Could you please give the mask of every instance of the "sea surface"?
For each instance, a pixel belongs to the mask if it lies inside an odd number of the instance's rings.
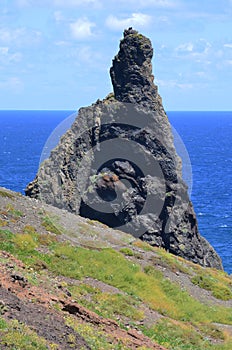
[[[175,138],[180,154],[184,158],[183,164],[187,173],[186,177],[197,217],[201,234],[211,243],[222,259],[224,268],[228,273],[232,274],[232,196],[231,192],[232,188],[232,112],[168,112],[168,117],[174,129]],[[35,177],[39,164],[49,153],[49,149],[55,145],[59,137],[71,123],[74,118],[73,111],[2,111],[0,113],[0,186],[23,193],[26,186]],[[46,145],[47,140],[52,133],[53,136]],[[57,127],[61,123],[62,127]]]

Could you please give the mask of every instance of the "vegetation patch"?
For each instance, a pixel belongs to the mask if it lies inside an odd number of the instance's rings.
[[[144,241],[140,240],[135,240],[137,241],[133,241],[132,244],[133,245],[136,247],[137,247],[145,251],[154,251],[154,247],[153,247],[149,244]]]
[[[42,234],[38,235],[37,239],[38,239],[39,244],[43,246],[51,246],[56,243],[58,242],[58,240],[56,236],[48,233],[46,234]]]
[[[68,326],[73,328],[75,331],[83,337],[90,347],[91,349],[96,350],[127,350],[131,349],[123,345],[121,341],[119,339],[117,342],[113,342],[113,338],[112,338],[102,330],[89,324],[83,323],[78,322],[74,317],[70,316],[66,317],[66,322]]]
[[[23,228],[23,232],[27,234],[34,235],[38,234],[36,230],[33,226],[29,225],[27,225]]]
[[[19,249],[20,251],[31,252],[38,246],[38,244],[36,236],[32,236],[32,235],[28,233],[24,233],[22,234],[15,234],[13,240],[14,244],[15,242],[16,249]]]
[[[173,283],[163,276],[162,272],[155,268],[152,260],[150,265],[143,267],[127,258],[128,255],[132,257],[133,250],[128,247],[122,248],[119,252],[111,248],[89,249],[75,246],[67,242],[60,242],[55,234],[39,234],[33,226],[27,224],[20,233],[14,234],[8,230],[0,229],[0,249],[10,252],[17,258],[23,261],[26,266],[25,276],[32,284],[39,284],[40,276],[44,269],[49,269],[49,275],[66,277],[81,280],[88,276],[117,288],[121,293],[108,292],[81,282],[77,285],[67,283],[63,287],[71,292],[72,298],[101,316],[117,320],[123,327],[126,321],[133,324],[144,319],[144,315],[140,308],[143,303],[166,317],[149,329],[145,327],[140,329],[154,340],[170,349],[179,350],[200,350],[207,349],[224,350],[231,349],[231,342],[211,323],[219,323],[232,325],[232,319],[231,308],[204,305],[192,297],[177,284]],[[96,346],[92,349],[124,349],[122,343],[112,344],[112,340],[102,331],[91,326],[77,323],[72,317],[73,326],[80,331],[90,344],[96,341]],[[223,272],[191,266],[189,274],[202,275],[205,282],[205,275],[218,286],[231,289],[231,278]],[[165,258],[156,255],[156,248],[151,248],[154,252],[151,256],[156,256],[174,269],[179,269],[184,261],[171,257],[166,258],[167,252],[161,252]],[[5,327],[5,323],[1,320],[0,329]],[[6,333],[0,333],[6,340]]]
[[[19,210],[14,208],[14,206],[10,203],[8,203],[3,210],[1,210],[0,214],[2,215],[13,222],[19,220],[24,214]]]
[[[20,323],[16,320],[12,320],[12,321],[8,323],[4,319],[0,317],[0,345],[1,345],[10,349],[15,350],[27,349],[28,350],[46,350],[48,349],[48,345],[45,339],[39,336],[28,327],[24,324]],[[53,347],[49,347],[51,349]]]
[[[125,248],[121,248],[120,251],[121,253],[127,256],[134,256],[134,252],[129,248],[127,247],[123,247]]]
[[[8,226],[7,225],[8,223],[9,222],[0,218],[0,227]]]
[[[230,308],[220,307],[210,307],[199,302],[192,297],[178,285],[164,278],[161,272],[157,271],[154,267],[150,266],[146,267],[144,271],[141,266],[132,262],[127,259],[120,253],[108,248],[100,250],[91,250],[73,246],[67,243],[53,243],[49,246],[50,254],[41,253],[37,249],[39,245],[38,240],[18,234],[16,238],[12,239],[12,234],[7,231],[4,234],[7,239],[8,243],[6,243],[6,239],[2,241],[4,247],[17,256],[31,267],[39,261],[44,263],[46,267],[56,275],[60,275],[76,279],[80,279],[89,276],[120,289],[129,295],[137,298],[146,303],[153,309],[164,315],[171,317],[177,320],[197,322],[214,322],[232,324],[232,316]]]
[[[156,248],[155,250],[158,256],[159,257],[154,257],[154,263],[156,263],[160,264],[169,268],[174,272],[178,271],[188,274],[192,273],[191,272],[191,267],[187,262],[186,264],[186,260],[180,257],[178,257],[168,253],[164,249],[160,248]]]
[[[139,310],[139,301],[131,296],[118,293],[113,294],[105,292],[103,292],[98,288],[91,286],[87,284],[82,284],[79,286],[69,286],[68,290],[69,289],[72,294],[72,298],[75,298],[77,301],[79,303],[103,317],[110,318],[118,320],[121,316],[126,317],[133,321],[138,321],[144,319],[144,313]]]
[[[89,276],[114,286],[122,290],[128,294],[139,298],[148,304],[153,309],[158,311],[162,314],[178,319],[186,321],[191,321],[218,322],[232,324],[232,317],[230,309],[217,307],[209,307],[199,302],[190,296],[187,292],[183,290],[177,285],[164,278],[160,272],[149,266],[144,272],[140,266],[129,261],[120,254],[112,249],[104,249],[97,251],[74,247],[68,244],[57,244],[53,251],[53,256],[45,256],[44,258],[49,268],[56,274],[77,279],[81,279],[82,277]]]
[[[64,229],[56,222],[55,218],[50,217],[50,216],[47,215],[43,217],[42,222],[42,226],[48,231],[56,234],[57,235],[62,235],[60,234],[64,233]]]
[[[15,195],[2,189],[0,189],[0,195],[1,197],[5,197],[10,199],[14,199],[15,197]]]
[[[205,273],[198,274],[191,278],[192,283],[193,283],[203,289],[211,291],[213,296],[216,298],[223,300],[228,300],[232,299],[232,297],[231,280],[228,286],[227,284],[221,282],[211,274],[208,272],[207,274]]]
[[[12,252],[14,248],[13,239],[14,235],[11,231],[7,230],[4,230],[0,229],[0,248],[1,250],[5,250],[9,252]]]
[[[194,326],[190,323],[185,323],[177,321],[172,320],[167,318],[162,318],[151,328],[143,328],[143,332],[153,340],[166,347],[173,350],[190,350],[194,349],[201,350],[227,350],[231,349],[232,342],[228,341],[223,343],[224,337],[223,333],[217,329],[213,326],[202,325]]]
[[[78,232],[83,235],[87,235],[91,237],[97,237],[99,235],[97,231],[90,227],[89,224],[85,223],[79,223],[78,226]]]

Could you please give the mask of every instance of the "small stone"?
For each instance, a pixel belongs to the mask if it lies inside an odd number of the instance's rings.
[[[0,306],[4,307],[6,305],[4,301],[2,300],[0,300]]]

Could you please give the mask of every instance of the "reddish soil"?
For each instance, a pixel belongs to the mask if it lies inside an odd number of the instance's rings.
[[[51,343],[57,344],[61,350],[82,349],[90,349],[85,340],[70,327],[65,324],[64,315],[70,314],[75,316],[79,322],[88,323],[100,328],[114,340],[119,340],[129,348],[134,349],[144,346],[150,349],[161,350],[165,350],[165,348],[151,341],[150,339],[134,329],[124,330],[120,328],[116,321],[102,317],[73,301],[69,297],[65,298],[63,293],[55,295],[50,294],[42,288],[38,286],[31,285],[23,275],[23,271],[25,267],[23,263],[15,258],[10,254],[6,252],[0,252],[0,258],[7,260],[7,263],[0,262],[0,305],[2,308],[3,315],[7,320],[15,319],[26,324],[40,336],[44,338]],[[12,272],[13,266],[17,266],[20,272]],[[76,346],[70,342],[70,334],[75,341]],[[60,311],[54,309],[54,304],[59,305]]]

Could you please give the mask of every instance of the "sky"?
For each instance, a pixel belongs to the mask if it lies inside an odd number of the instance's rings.
[[[167,111],[182,110],[232,110],[232,0],[72,0],[0,0],[0,109],[32,109],[77,110],[82,106],[90,105],[99,98],[103,98],[112,91],[109,70],[113,58],[117,53],[124,29],[131,26],[151,39],[154,50],[153,71],[164,106]]]

